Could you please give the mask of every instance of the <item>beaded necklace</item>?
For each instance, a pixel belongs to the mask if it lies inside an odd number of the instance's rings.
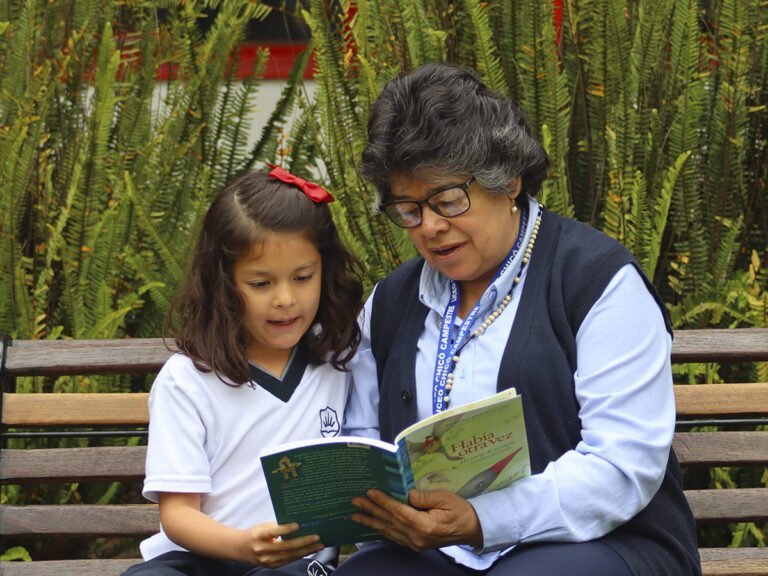
[[[479,301],[463,322],[453,345],[449,347],[450,334],[453,330],[453,319],[458,303],[458,287],[456,282],[451,282],[451,297],[442,320],[435,369],[432,398],[433,413],[443,412],[450,402],[450,394],[453,384],[455,368],[459,361],[461,352],[468,343],[483,334],[501,314],[511,301],[514,289],[520,283],[523,272],[530,259],[541,224],[542,208],[539,206],[530,239],[525,249],[520,267],[507,293],[500,303],[474,331],[469,331],[479,311]],[[504,272],[518,253],[520,242],[527,226],[527,209],[523,209],[519,234],[514,246],[492,280],[491,285]]]

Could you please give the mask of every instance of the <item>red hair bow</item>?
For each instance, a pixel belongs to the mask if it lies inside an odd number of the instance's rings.
[[[305,180],[277,166],[270,164],[266,164],[272,169],[269,173],[270,177],[277,179],[286,183],[294,185],[303,191],[306,196],[316,203],[329,203],[334,201],[333,195],[317,184]]]

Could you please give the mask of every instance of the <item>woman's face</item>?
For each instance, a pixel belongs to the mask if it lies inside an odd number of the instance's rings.
[[[519,183],[519,177],[508,194],[492,193],[476,182],[472,183],[468,190],[471,206],[467,212],[451,218],[442,217],[425,205],[422,209],[422,224],[408,230],[409,236],[419,252],[433,268],[459,283],[465,291],[479,290],[478,298],[491,281],[496,271],[514,243],[519,225],[519,213],[512,210]],[[429,182],[420,179],[409,173],[395,173],[391,181],[391,200],[423,200],[434,190],[450,184],[464,184],[468,177],[448,175],[431,178]]]

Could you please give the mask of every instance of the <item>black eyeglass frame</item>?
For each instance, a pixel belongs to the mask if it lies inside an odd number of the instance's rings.
[[[427,197],[422,200],[399,200],[383,203],[378,206],[378,210],[383,213],[395,224],[400,227],[408,229],[420,226],[423,222],[423,213],[424,205],[427,205],[435,213],[444,218],[452,218],[465,213],[471,208],[471,199],[467,190],[476,179],[473,174],[466,182],[459,184],[451,184],[440,187],[431,191]],[[467,207],[460,212],[450,215],[443,214],[440,209],[432,205],[430,202],[433,197],[446,191],[454,189],[461,189],[465,196],[467,201]],[[391,206],[405,203],[418,205],[419,211],[419,222],[410,226],[406,226],[403,222],[390,214],[386,209]]]

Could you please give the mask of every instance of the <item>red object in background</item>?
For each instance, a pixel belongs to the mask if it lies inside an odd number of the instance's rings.
[[[245,43],[240,46],[237,58],[237,64],[236,77],[241,78],[250,76],[253,72],[258,49],[268,49],[270,53],[263,79],[287,79],[296,58],[306,48],[306,44],[265,44]],[[314,66],[312,55],[305,71],[304,78],[309,79],[313,78]]]
[[[554,22],[555,29],[556,35],[556,42],[558,46],[560,46],[562,37],[562,27],[563,9],[562,0],[553,0]]]
[[[306,48],[307,44],[268,43],[244,42],[239,49],[235,60],[236,68],[235,74],[237,78],[245,78],[253,75],[258,49],[268,49],[270,54],[263,78],[270,80],[282,80],[287,79],[293,64],[300,53]],[[562,36],[563,0],[553,0],[553,22],[555,29],[557,46],[561,45]],[[157,80],[167,80],[175,77],[178,65],[168,64],[159,68],[157,76]],[[304,73],[304,79],[311,79],[314,75],[314,56],[310,55],[310,61]],[[344,24],[349,26],[356,13],[356,7],[353,2],[350,7]]]
[[[270,80],[283,80],[288,78],[291,68],[299,54],[306,48],[306,44],[246,43],[241,44],[234,62],[236,66],[235,74],[236,78],[246,78],[252,76],[255,66],[258,49],[269,49],[269,56],[263,78]],[[160,67],[156,76],[156,80],[168,80],[176,77],[178,66],[173,64],[168,64]],[[304,79],[312,79],[314,72],[314,57],[310,55],[310,61],[305,71]]]

